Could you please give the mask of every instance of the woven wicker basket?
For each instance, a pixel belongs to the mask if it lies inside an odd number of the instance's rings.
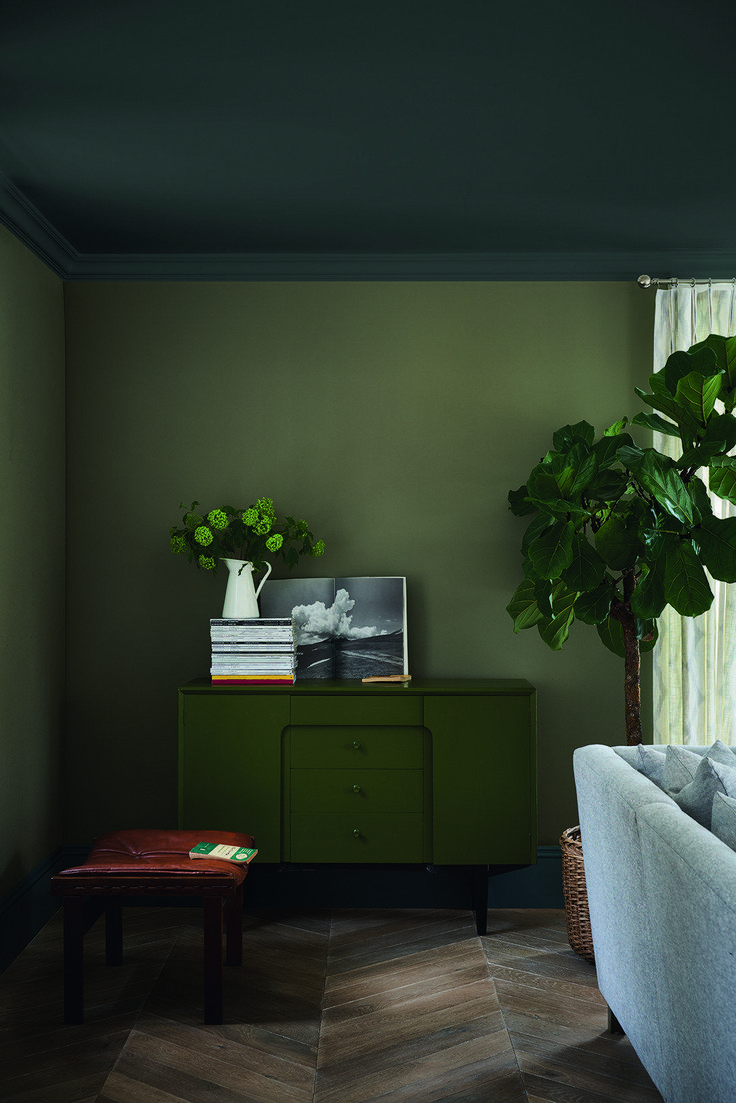
[[[570,946],[581,957],[594,963],[594,953],[589,913],[580,826],[565,829],[561,837],[563,890],[566,915],[567,933]]]

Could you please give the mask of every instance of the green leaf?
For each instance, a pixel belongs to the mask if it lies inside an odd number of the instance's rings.
[[[576,533],[573,540],[571,564],[561,574],[562,579],[569,588],[578,591],[593,590],[598,586],[605,574],[605,563],[596,550],[583,535]]]
[[[665,595],[664,572],[662,561],[658,560],[648,566],[647,570],[639,581],[630,600],[631,609],[637,617],[646,620],[654,620],[660,616],[667,604],[667,599]]]
[[[624,637],[622,625],[616,620],[610,616],[603,622],[596,625],[599,637],[603,643],[608,649],[621,658],[625,657]]]
[[[531,627],[542,619],[534,593],[534,581],[525,578],[518,587],[507,607],[507,611],[514,621],[514,628],[515,632]]]
[[[642,400],[655,409],[660,411],[678,425],[683,441],[686,434],[690,442],[694,440],[702,426],[690,413],[686,407],[681,406],[668,391],[664,382],[655,375],[651,377],[650,382],[653,388],[653,394],[648,394],[639,388],[635,388],[635,392]]]
[[[705,347],[711,350],[715,356],[715,362],[718,369],[723,373],[722,390],[731,391],[736,387],[736,336],[728,337],[716,334],[710,334],[704,341],[697,343],[691,347],[690,352],[693,353]]]
[[[523,516],[528,515],[537,511],[537,506],[533,503],[529,501],[528,496],[527,486],[525,485],[516,490],[509,491],[508,496],[509,507],[512,513],[517,516]]]
[[[613,437],[620,436],[622,432],[628,423],[628,417],[624,417],[611,425],[604,432],[604,437]]]
[[[541,637],[552,650],[560,650],[569,636],[569,630],[574,618],[574,605],[577,595],[574,591],[569,591],[565,586],[559,586],[555,591],[553,598],[553,617],[540,622],[537,627]]]
[[[628,476],[619,470],[607,469],[599,473],[587,488],[587,496],[589,500],[604,503],[611,503],[620,499],[626,491],[628,483]]]
[[[526,556],[531,543],[552,525],[554,521],[548,514],[542,513],[537,513],[537,516],[531,521],[526,530],[522,539],[521,548],[522,554]]]
[[[680,615],[695,617],[706,611],[712,603],[713,597],[703,568],[692,545],[688,540],[675,540],[672,546],[667,549],[665,558],[664,585],[666,599]]]
[[[719,414],[715,413],[710,419],[703,437],[703,442],[724,440],[724,452],[730,452],[736,445],[736,417],[731,413],[727,412]]]
[[[575,603],[574,611],[576,618],[588,624],[599,624],[608,618],[613,597],[615,592],[611,580],[607,580],[594,590],[579,595]]]
[[[634,445],[633,439],[629,433],[622,433],[617,435],[605,436],[595,444],[593,450],[598,461],[599,468],[604,468],[616,462],[617,460],[617,453],[620,448]]]
[[[579,441],[591,447],[595,438],[595,428],[586,421],[582,421],[573,425],[566,425],[556,431],[553,435],[553,446],[556,451],[563,452]]]
[[[727,583],[736,582],[736,518],[732,517],[722,519],[712,515],[705,518],[694,534],[699,544],[701,560],[709,572],[714,578]]]
[[[568,455],[568,464],[571,474],[570,485],[566,488],[568,497],[578,497],[589,484],[596,474],[598,469],[598,461],[594,453],[589,450],[586,445],[576,444],[570,451]]]
[[[714,457],[711,461],[709,467],[709,489],[719,497],[732,503],[736,504],[736,457]]]
[[[663,456],[654,449],[649,449],[644,452],[643,458],[634,469],[635,476],[640,483],[671,516],[686,524],[693,524],[696,519],[694,515],[694,504],[673,461],[667,457]]]
[[[662,381],[671,395],[676,396],[681,381],[695,371],[705,377],[720,376],[720,370],[717,364],[717,359],[714,351],[702,342],[693,346],[687,351],[677,350],[669,356],[662,370],[656,374],[656,378]],[[655,377],[651,377],[651,384]]]
[[[660,433],[680,439],[681,435],[679,428],[674,422],[664,419],[659,414],[638,413],[632,420],[632,424],[644,427]]]
[[[542,578],[553,579],[558,578],[563,570],[570,565],[572,558],[572,542],[575,526],[572,521],[558,521],[542,534],[530,543],[528,551],[529,558],[536,573]]]
[[[532,471],[527,482],[528,495],[532,502],[540,508],[547,508],[549,504],[566,498],[553,471],[550,462],[537,465]]]
[[[595,543],[596,549],[608,567],[616,571],[625,569],[633,565],[641,554],[644,546],[639,533],[640,517],[637,509],[633,506],[633,502],[627,500],[614,508],[595,534]]]
[[[690,414],[704,427],[712,413],[721,388],[721,373],[709,376],[704,376],[698,372],[694,371],[678,381],[676,393],[676,399],[680,406],[687,409]]]
[[[696,468],[703,466],[707,466],[712,458],[725,450],[725,441],[709,441],[698,445],[685,451],[682,455],[676,462],[676,466],[682,470]]]

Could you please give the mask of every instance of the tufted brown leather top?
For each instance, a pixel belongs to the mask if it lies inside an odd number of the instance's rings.
[[[213,873],[230,874],[238,884],[247,876],[248,866],[220,860],[189,858],[189,850],[202,841],[249,847],[255,846],[251,835],[224,831],[174,830],[139,828],[106,832],[97,838],[87,859],[82,865],[65,869],[58,876],[101,874],[159,875],[169,873],[195,877]]]

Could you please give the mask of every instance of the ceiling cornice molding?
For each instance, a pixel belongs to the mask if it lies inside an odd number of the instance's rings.
[[[693,250],[557,252],[385,253],[108,254],[78,252],[6,176],[0,173],[0,221],[60,278],[69,281],[411,281],[635,281],[642,272],[664,276],[731,278],[736,274],[736,250]]]
[[[58,275],[68,279],[68,274],[79,261],[79,254],[33,204],[4,174],[0,173],[0,222],[4,225],[41,260]]]
[[[634,253],[568,252],[426,253],[340,254],[333,253],[287,254],[141,254],[79,254],[68,267],[64,277],[69,280],[196,281],[542,281],[635,281],[643,272],[726,278],[736,275],[736,251],[673,250],[665,252]]]

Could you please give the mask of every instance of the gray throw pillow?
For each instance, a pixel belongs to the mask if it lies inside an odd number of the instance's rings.
[[[717,792],[714,796],[712,811],[711,830],[717,837],[732,849],[736,851],[736,797]]]
[[[721,763],[726,766],[736,769],[736,756],[731,749],[719,739],[704,752],[697,753],[681,745],[669,745],[666,749],[666,759],[664,773],[664,789],[672,794],[677,793],[694,779],[700,763],[704,756]]]
[[[639,745],[637,749],[636,764],[637,769],[661,788],[664,788],[664,774],[666,759],[665,752],[656,750],[649,746]],[[736,756],[734,756],[734,768],[736,768]]]
[[[736,768],[724,765],[705,754],[700,760],[695,776],[692,781],[673,796],[681,809],[710,831],[713,806],[715,794],[720,792],[730,796],[736,796]]]

